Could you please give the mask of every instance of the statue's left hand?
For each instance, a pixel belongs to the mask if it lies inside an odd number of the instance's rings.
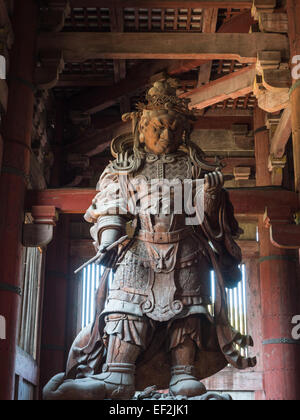
[[[217,169],[217,171],[206,174],[204,178],[205,182],[205,192],[209,193],[210,194],[214,194],[216,193],[223,188],[224,184],[224,178],[223,174],[219,171]]]

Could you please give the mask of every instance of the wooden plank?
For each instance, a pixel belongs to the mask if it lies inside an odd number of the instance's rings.
[[[108,0],[70,0],[71,7],[94,7],[105,8],[109,7],[126,8],[204,8],[228,8],[247,9],[251,9],[252,5],[252,0],[179,0],[112,0],[106,1]]]
[[[191,107],[199,109],[203,109],[217,103],[221,102],[230,98],[232,99],[246,95],[252,92],[253,88],[253,84],[256,73],[255,65],[253,65],[236,72],[230,74],[214,81],[204,86],[195,89],[180,96],[191,99]]]
[[[24,379],[31,384],[36,386],[38,383],[38,367],[36,361],[28,354],[21,349],[22,348],[17,347],[15,373],[20,376]]]
[[[91,89],[83,93],[73,97],[72,98],[69,103],[70,109],[80,111],[91,114],[95,114],[111,106],[120,101],[122,97],[134,92],[139,89],[146,87],[149,83],[149,79],[153,74],[158,73],[167,68],[170,63],[168,59],[155,62],[149,62],[145,64],[135,66],[129,71],[126,79],[110,87],[105,87],[97,89]]]
[[[272,185],[271,174],[268,169],[268,162],[270,150],[269,137],[269,133],[266,127],[266,112],[258,107],[254,108],[254,120],[255,142],[256,170],[256,185],[259,187]]]
[[[215,33],[216,31],[218,16],[218,8],[212,9],[214,8],[210,8],[208,9],[204,9],[202,13],[203,19],[203,23],[202,32],[205,33]],[[198,78],[198,87],[199,87],[206,84],[210,81],[212,66],[212,61],[208,61],[208,62],[201,66],[200,67]]]
[[[238,109],[240,108],[234,109],[221,109],[217,108],[215,109],[209,108],[211,109],[206,110],[204,116],[207,117],[212,117],[216,118],[225,117],[248,117],[252,118],[253,116],[253,111],[250,109]]]
[[[272,155],[277,158],[282,158],[285,152],[286,145],[292,133],[291,110],[290,106],[285,109],[283,113],[279,124],[276,130],[274,135],[271,140],[270,151]]]
[[[61,74],[56,87],[99,87],[99,86],[103,87],[112,86],[114,83],[114,79],[111,77],[105,77],[98,74]]]
[[[229,190],[230,196],[237,215],[244,215],[251,216],[264,215],[266,207],[288,207],[292,209],[298,210],[299,206],[299,202],[298,195],[293,192],[277,188],[255,188],[249,189],[245,188]],[[34,205],[46,205],[55,206],[60,213],[71,214],[84,214],[91,203],[96,194],[96,189],[58,189],[52,190],[47,190],[40,191],[28,190],[25,205],[25,209],[29,210]]]
[[[78,153],[83,154],[90,157],[96,155],[100,153],[110,146],[112,139],[120,135],[131,131],[131,123],[125,123],[120,120],[116,123],[110,125],[100,130],[96,130],[92,135],[83,135],[80,139],[70,145],[67,146],[65,150],[70,153]]]
[[[215,60],[221,59],[236,60],[245,63],[256,63],[258,51],[272,50],[276,44],[276,50],[281,52],[283,61],[289,58],[289,51],[288,40],[286,36],[279,34],[254,33],[250,34],[233,34],[219,33],[215,34],[175,33],[91,33],[77,32],[73,33],[62,32],[54,34],[40,33],[38,40],[38,47],[40,51],[57,50],[63,51],[65,62],[81,62],[90,59],[192,59]]]

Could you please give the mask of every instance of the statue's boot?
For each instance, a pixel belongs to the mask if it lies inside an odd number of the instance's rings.
[[[43,398],[46,400],[101,400],[105,399],[126,400],[131,399],[135,393],[135,362],[140,352],[140,348],[132,344],[121,341],[118,337],[111,335],[109,341],[106,363],[101,374],[89,376],[84,378],[72,380],[65,380],[64,374],[57,375],[56,377],[52,378],[43,390]]]
[[[66,381],[64,374],[60,374],[51,379],[45,387],[43,391],[43,400],[93,400],[116,399],[126,400],[131,399],[135,392],[134,379],[135,365],[131,364],[114,364],[112,363],[104,367],[105,372],[101,374],[73,380],[67,379]]]
[[[190,366],[177,365],[172,367],[172,375],[170,383],[170,391],[174,396],[180,395],[188,397],[192,397],[204,395],[207,391],[204,385],[193,375],[193,371],[194,367]]]
[[[93,376],[93,379],[102,383],[105,390],[105,399],[122,400],[130,400],[134,396],[135,392],[135,365],[127,363],[111,363],[103,365],[103,371],[101,374]]]
[[[181,343],[176,347],[172,351],[172,361],[173,365],[171,373],[171,379],[169,388],[171,393],[176,396],[181,395],[188,397],[192,397],[204,395],[207,391],[204,385],[193,375],[195,359],[196,355],[196,346],[193,340],[188,337],[186,337],[183,343]]]

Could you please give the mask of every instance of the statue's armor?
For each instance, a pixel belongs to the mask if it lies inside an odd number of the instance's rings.
[[[161,209],[155,214],[139,213],[136,217],[139,228],[137,237],[118,264],[110,290],[104,313],[125,313],[137,316],[146,316],[156,321],[168,321],[174,318],[180,318],[201,313],[207,314],[207,306],[210,302],[210,265],[203,246],[195,234],[192,226],[186,226],[186,214],[164,214]],[[189,157],[183,154],[159,156],[149,155],[141,169],[133,176],[147,181],[138,190],[138,196],[141,201],[141,208],[148,199],[147,186],[152,179],[182,180],[195,179],[195,170]],[[171,204],[175,197],[171,196]]]

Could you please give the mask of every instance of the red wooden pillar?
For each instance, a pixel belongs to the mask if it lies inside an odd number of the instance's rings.
[[[292,111],[292,121],[293,143],[294,168],[295,178],[295,190],[300,193],[300,119],[299,115],[300,99],[300,82],[298,77],[294,82],[290,95]],[[288,33],[290,42],[291,58],[293,61],[293,57],[298,56],[295,64],[299,64],[300,46],[300,30],[299,26],[300,12],[300,4],[299,0],[287,0],[288,27],[289,31]]]
[[[265,118],[267,113],[261,109],[257,107],[254,110],[254,121],[255,143],[256,171],[256,186],[268,186],[272,185],[271,179],[271,175],[268,169],[268,160],[270,152],[269,134],[266,128],[266,123]]]
[[[297,269],[298,259],[296,251],[277,248],[270,243],[270,231],[264,227],[263,217],[260,217],[259,224],[260,246],[260,273],[263,329],[263,354],[264,376],[264,389],[267,400],[300,400],[300,342],[292,339],[292,318],[300,313],[300,284],[297,275]]]
[[[37,2],[33,0],[16,0],[13,19],[13,25],[15,40],[11,55],[11,61],[8,106],[7,114],[4,121],[4,148],[0,186],[0,313],[5,316],[7,325],[6,340],[0,340],[0,400],[8,400],[13,398],[14,384],[14,375],[18,313],[21,300],[20,292],[21,254],[21,234],[22,230],[24,198],[26,187],[26,182],[30,165],[30,152],[34,96],[32,83],[35,60],[35,50],[37,27]]]
[[[46,261],[42,327],[41,357],[40,374],[40,384],[41,388],[55,375],[65,371],[65,367],[67,352],[67,321],[68,287],[69,263],[69,216],[65,215],[61,215],[55,230],[54,238],[47,248]]]

